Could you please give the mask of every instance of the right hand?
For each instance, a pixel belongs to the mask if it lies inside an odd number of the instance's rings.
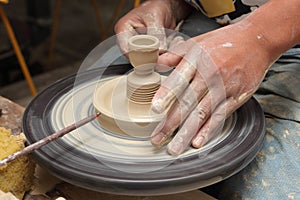
[[[202,35],[197,36],[186,41],[177,46],[174,46],[172,51],[165,53],[158,58],[158,65],[177,66],[168,77],[162,83],[160,88],[156,93],[152,101],[152,107],[155,112],[159,113],[163,113],[170,109],[165,120],[160,123],[151,135],[151,141],[153,145],[160,147],[168,142],[167,150],[172,155],[180,155],[191,145],[196,148],[200,148],[213,137],[216,132],[222,128],[226,118],[247,101],[257,89],[264,77],[268,69],[276,60],[280,55],[280,52],[276,52],[269,41],[263,35],[261,29],[248,21],[244,20],[239,23],[221,28]],[[177,128],[176,135],[174,135]]]

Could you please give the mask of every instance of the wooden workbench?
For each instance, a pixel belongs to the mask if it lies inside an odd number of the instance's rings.
[[[198,190],[182,193],[164,196],[143,197],[131,196],[127,196],[115,195],[97,192],[77,187],[68,183],[64,182],[53,176],[48,173],[47,170],[40,168],[42,167],[37,166],[36,171],[36,182],[34,186],[32,191],[25,195],[24,200],[50,200],[62,197],[68,200],[79,200],[83,199],[88,200],[127,200],[161,200],[165,199],[172,200],[196,200],[213,200],[214,198]],[[22,115],[24,111],[23,107],[1,96],[0,97],[0,108],[1,112],[0,119],[0,126],[7,128],[12,130],[12,134],[19,134],[21,131],[21,127]]]

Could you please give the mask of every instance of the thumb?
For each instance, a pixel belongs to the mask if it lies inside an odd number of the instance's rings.
[[[169,47],[167,52],[160,55],[158,59],[158,65],[168,66],[171,67],[175,67],[177,66],[188,51],[191,45],[190,45],[189,41],[185,41],[182,36],[176,36],[169,41]]]
[[[182,60],[182,56],[180,55],[175,54],[170,52],[167,52],[159,56],[157,62],[158,66],[164,66],[173,68],[177,66],[180,62]]]

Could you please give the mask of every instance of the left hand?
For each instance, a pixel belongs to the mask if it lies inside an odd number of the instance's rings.
[[[190,39],[173,48],[173,51],[161,55],[158,60],[158,65],[177,66],[166,80],[162,83],[161,87],[157,92],[152,101],[152,107],[155,112],[161,113],[171,107],[167,115],[166,120],[160,123],[151,136],[151,142],[157,146],[161,146],[171,140],[167,147],[170,154],[175,155],[181,154],[186,148],[192,144],[195,148],[199,148],[205,144],[223,124],[226,118],[248,100],[257,89],[263,79],[268,68],[274,62],[278,55],[274,55],[270,52],[268,41],[259,35],[259,31],[253,26],[248,27],[238,23]],[[181,126],[172,140],[171,139],[174,132],[180,126]]]
[[[121,18],[116,24],[114,28],[115,32],[117,35],[118,44],[122,52],[127,55],[128,51],[127,40],[134,35],[141,34],[146,34],[153,35],[159,38],[160,42],[160,50],[163,51],[166,47],[166,36],[165,29],[174,29],[176,25],[176,18],[174,14],[175,10],[171,8],[173,8],[172,4],[177,1],[171,0],[153,0],[144,2],[138,7],[133,9]]]

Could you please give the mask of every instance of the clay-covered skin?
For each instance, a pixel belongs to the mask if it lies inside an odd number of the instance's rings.
[[[180,40],[180,45],[173,44],[170,51],[161,55],[158,60],[158,64],[176,67],[172,74],[162,83],[162,87],[158,90],[152,102],[152,109],[158,113],[162,112],[172,104],[174,104],[166,119],[155,130],[152,135],[152,143],[157,146],[161,146],[170,141],[168,145],[168,152],[173,155],[179,155],[191,144],[197,148],[203,146],[212,136],[228,116],[248,100],[257,89],[270,65],[275,62],[278,57],[287,50],[300,42],[300,0],[270,0],[254,12],[250,16],[239,22],[191,39],[184,42]],[[122,19],[122,24],[138,24],[144,27],[156,23],[156,27],[173,28],[178,18],[172,10],[168,0],[160,1],[153,0],[131,12]],[[152,11],[157,14],[152,21],[144,17]],[[126,29],[124,25],[116,24],[116,33]],[[162,8],[156,7],[158,2],[164,2]],[[120,46],[124,49],[125,41],[121,41]],[[178,126],[179,130],[173,138],[174,131]],[[139,26],[130,26],[134,29]],[[167,14],[168,9],[172,14]]]
[[[197,148],[201,147],[211,138],[213,134],[219,127],[222,121],[249,99],[256,90],[263,79],[270,65],[285,51],[300,41],[300,28],[296,25],[300,18],[299,12],[295,11],[294,5],[300,7],[299,1],[291,3],[278,0],[274,0],[261,7],[249,17],[239,23],[199,36],[193,38],[183,44],[178,45],[178,50],[173,46],[173,52],[166,53],[160,56],[158,63],[171,66],[177,66],[175,70],[163,84],[154,97],[153,102],[153,109],[157,112],[163,112],[165,108],[178,97],[183,107],[177,102],[167,118],[152,134],[152,142],[154,145],[161,146],[173,135],[174,131],[180,124],[182,125],[168,146],[169,153],[176,155],[180,154],[191,144]],[[289,7],[293,14],[288,14],[283,10]],[[184,119],[185,123],[181,124]]]
[[[128,53],[127,39],[137,34],[149,34],[158,37],[161,43],[160,45],[160,49],[166,49],[166,40],[165,35],[164,28],[169,29],[174,29],[177,23],[186,16],[191,8],[189,5],[182,0],[152,0],[143,2],[139,7],[135,8],[128,13],[119,20],[115,26],[115,32],[117,35],[118,43],[123,53],[126,54]],[[136,32],[139,31],[148,31],[147,32]]]

